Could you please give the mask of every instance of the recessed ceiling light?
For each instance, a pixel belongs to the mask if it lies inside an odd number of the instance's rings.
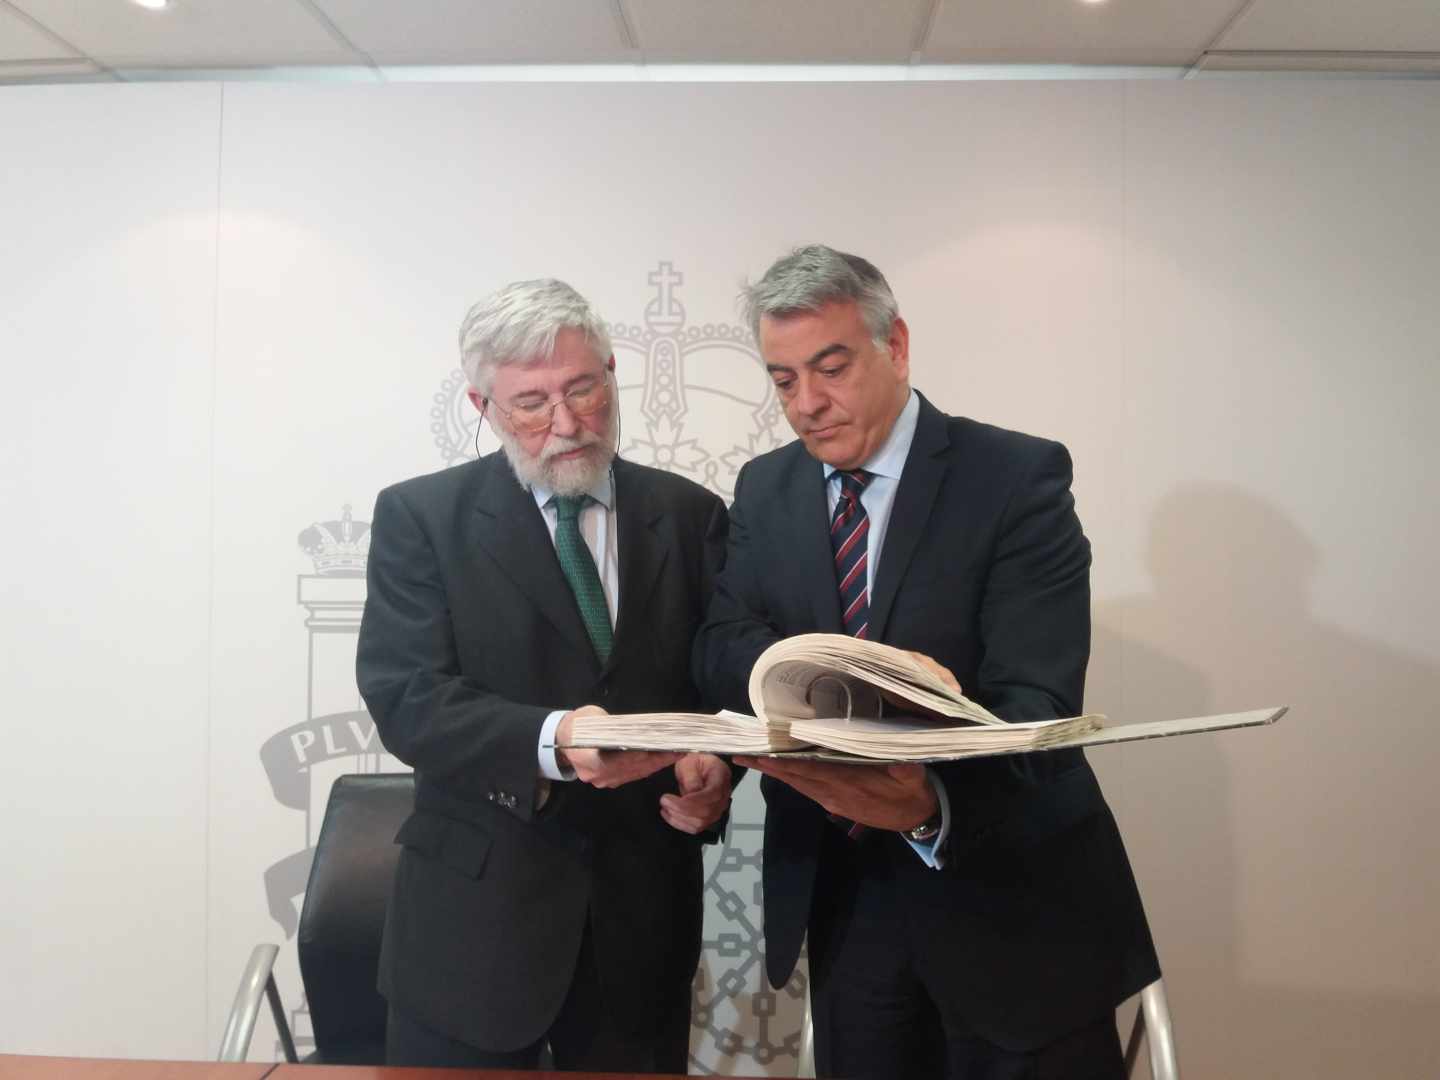
[[[169,0],[131,0],[137,5],[150,10],[162,10],[169,6]]]

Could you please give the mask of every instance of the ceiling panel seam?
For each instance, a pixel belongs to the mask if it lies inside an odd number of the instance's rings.
[[[1207,55],[1220,44],[1223,40],[1253,7],[1257,0],[1242,0],[1239,6],[1192,60],[1181,77],[1185,79],[1192,78],[1200,69]]]
[[[364,64],[374,72],[377,78],[383,79],[383,75],[378,64],[368,53],[354,44],[328,15],[314,0],[296,0],[326,31],[336,43],[362,60]]]
[[[943,0],[930,0],[923,12],[913,39],[910,59],[912,63],[919,62],[931,36],[937,19],[940,6]]]
[[[17,17],[60,46],[73,54],[72,60],[89,62],[105,73],[115,74],[109,67],[83,51],[28,13],[7,0],[0,0],[0,6],[14,13]]]
[[[1306,49],[1214,49],[1207,52],[1206,56],[1231,58],[1252,57],[1270,57],[1324,59],[1416,60],[1422,61],[1440,60],[1440,51],[1428,50],[1328,50]]]
[[[615,19],[624,47],[634,52],[638,52],[641,60],[644,60],[644,50],[640,48],[638,38],[634,30],[634,21],[626,7],[625,0],[612,0],[611,5]]]

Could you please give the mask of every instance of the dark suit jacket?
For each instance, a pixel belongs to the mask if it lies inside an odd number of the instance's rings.
[[[906,914],[950,961],[953,994],[980,1035],[1009,1049],[1030,1050],[1096,1018],[1159,975],[1153,948],[1124,848],[1094,776],[1080,750],[937,765],[951,808],[947,867],[937,873],[915,858],[899,860]],[[870,639],[929,654],[953,672],[968,695],[1009,721],[1079,715],[1089,648],[1089,546],[1072,507],[1070,458],[1062,445],[940,413],[922,397],[916,433],[899,483],[870,603]],[[712,699],[749,711],[746,682],[758,654],[777,638],[807,632],[843,632],[830,551],[822,466],[797,441],[748,463],[737,481],[727,562],[695,649],[697,680]],[[819,805],[766,777],[764,888],[768,974],[778,988],[794,968],[809,916],[826,819]],[[903,843],[886,833],[861,842]]]
[[[538,734],[549,711],[595,702],[614,712],[696,709],[702,702],[689,674],[690,647],[723,552],[727,517],[721,500],[686,479],[617,460],[614,469],[621,596],[612,655],[602,668],[593,650],[539,509],[498,452],[473,463],[397,484],[379,494],[371,528],[367,600],[358,645],[358,683],[387,750],[416,769],[415,811],[396,838],[403,845],[381,953],[380,988],[392,1005],[428,1027],[487,1050],[511,1050],[540,1038],[557,1014],[569,984],[588,912],[611,1021],[636,1034],[652,1030],[662,997],[688,985],[697,965],[701,925],[701,842],[668,826],[659,816],[659,795],[675,789],[672,769],[613,791],[557,782],[537,812]]]

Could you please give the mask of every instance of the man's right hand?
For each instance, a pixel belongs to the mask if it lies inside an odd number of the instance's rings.
[[[606,715],[606,710],[596,705],[587,705],[565,714],[557,725],[555,734],[556,756],[561,765],[574,771],[578,779],[598,788],[614,788],[643,778],[674,764],[683,755],[674,752],[630,751],[603,750],[567,747],[571,737],[573,718],[577,716]]]
[[[959,682],[955,676],[950,670],[928,655],[911,650],[907,650],[909,656],[921,667],[958,693],[961,689]]]

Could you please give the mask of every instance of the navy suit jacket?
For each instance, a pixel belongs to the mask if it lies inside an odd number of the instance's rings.
[[[1011,1049],[1031,1050],[1098,1017],[1159,975],[1153,947],[1124,847],[1093,773],[1080,750],[955,762],[935,766],[948,795],[951,816],[945,869],[932,871],[915,856],[899,861],[906,914],[951,961],[952,987],[979,1035]],[[967,695],[1010,722],[1079,715],[1089,648],[1089,545],[1074,511],[1069,453],[1057,443],[942,414],[922,397],[915,436],[899,483],[871,598],[869,638],[929,655],[953,671]],[[843,632],[831,557],[822,466],[797,441],[749,462],[737,480],[727,561],[695,648],[696,679],[710,698],[749,712],[747,681],[756,658],[773,640],[807,632]],[[768,975],[778,988],[795,965],[809,918],[827,818],[818,804],[766,777],[764,893]],[[889,834],[861,842],[904,843]]]

